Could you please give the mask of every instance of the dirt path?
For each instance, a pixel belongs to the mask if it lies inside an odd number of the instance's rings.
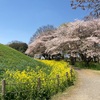
[[[54,96],[52,100],[100,100],[100,71],[96,71],[92,70],[83,69],[81,70],[76,70],[78,74],[78,81],[76,85],[75,84],[74,88],[68,90],[70,91],[65,91],[64,93],[57,95],[59,96]]]

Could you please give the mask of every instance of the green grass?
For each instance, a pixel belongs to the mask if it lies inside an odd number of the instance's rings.
[[[5,98],[8,98],[5,100],[15,100],[16,97],[16,100],[49,100],[51,96],[55,94],[60,91],[62,91],[67,87],[71,85],[72,85],[73,82],[75,77],[74,75],[74,71],[73,70],[73,75],[71,78],[69,67],[68,70],[69,73],[67,81],[66,78],[65,74],[67,69],[66,70],[68,64],[65,63],[65,66],[64,63],[59,64],[60,66],[57,65],[57,69],[56,66],[53,71],[53,68],[56,62],[54,62],[53,67],[50,67],[50,65],[42,62],[38,60],[36,60],[21,53],[5,45],[0,44],[0,82],[3,79],[5,79],[7,84],[6,87],[6,93]],[[58,73],[62,75],[63,75],[64,70],[66,71],[62,77],[61,79],[60,77],[59,88],[57,83],[56,74]],[[37,80],[40,76],[41,78],[41,87],[39,91],[37,88]],[[66,67],[63,68],[65,69],[62,69],[61,65]],[[26,93],[25,91],[29,90],[28,91],[28,95],[27,96],[27,91]],[[25,82],[28,84],[23,84],[23,82]],[[57,71],[58,67],[60,70]],[[1,85],[0,84],[0,88],[1,90]],[[29,99],[24,99],[24,98],[28,98]],[[25,92],[22,92],[19,91],[23,91]],[[1,97],[1,95],[0,94],[0,99]],[[62,72],[59,71],[63,70],[62,71]],[[50,79],[53,78],[52,80]],[[51,62],[50,64],[52,64]],[[14,82],[14,86],[13,84]],[[28,67],[29,66],[31,67]],[[13,92],[15,93],[12,93]],[[0,92],[1,93],[1,91]]]
[[[32,58],[25,55],[24,54],[17,51],[7,46],[0,44],[0,72],[1,74],[3,70],[9,69],[10,71],[10,69],[13,70],[20,70],[21,71],[26,69],[28,65],[29,66],[32,67],[35,71],[36,69],[36,67],[39,66],[42,68],[43,66],[43,68],[47,68],[47,65],[44,64]]]
[[[88,66],[83,62],[76,62],[75,65],[76,67],[88,69],[100,70],[100,63],[98,63],[90,62]]]

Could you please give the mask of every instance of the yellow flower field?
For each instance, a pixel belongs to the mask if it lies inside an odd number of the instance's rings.
[[[59,75],[61,77],[65,76],[65,75],[67,71],[70,77],[70,68],[69,64],[63,61],[47,60],[39,60],[39,61],[44,63],[48,65],[48,67],[51,67],[52,69],[52,70],[49,76],[52,78],[56,77],[56,75]]]
[[[37,97],[39,96],[35,94],[37,94],[41,95],[41,99],[42,97],[44,98],[43,94],[44,95],[45,93],[45,98],[50,97],[52,95],[53,95],[59,91],[62,91],[72,83],[74,79],[74,70],[72,70],[72,76],[70,73],[71,70],[69,64],[63,61],[46,60],[37,60],[47,65],[48,69],[47,67],[46,70],[42,67],[41,69],[41,66],[36,66],[36,70],[34,70],[30,67],[28,65],[27,70],[19,71],[20,70],[13,71],[15,70],[7,70],[5,74],[4,73],[5,80],[6,80],[8,84],[16,83],[16,85],[12,86],[12,88],[8,86],[7,90],[8,89],[10,91],[16,91],[14,90],[18,89],[18,91],[22,91],[23,89],[26,90],[26,89],[30,91],[31,91],[31,97],[39,98]],[[39,88],[41,89],[40,93],[38,90],[37,92],[38,83],[38,79],[40,79]],[[66,72],[68,72],[68,77],[66,77]],[[57,79],[57,75],[59,75],[59,80]],[[23,84],[23,83],[27,83],[28,84]],[[28,97],[25,95],[24,93],[25,97]],[[59,84],[59,88],[58,86]],[[32,100],[34,100],[33,98]]]

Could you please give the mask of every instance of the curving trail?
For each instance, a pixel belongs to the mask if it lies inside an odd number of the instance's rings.
[[[74,88],[68,90],[70,91],[65,91],[65,92],[57,96],[53,97],[53,99],[51,100],[100,100],[100,71],[91,70],[85,69],[79,69],[81,70],[76,69],[76,70],[78,74],[78,81],[76,85],[75,84]]]

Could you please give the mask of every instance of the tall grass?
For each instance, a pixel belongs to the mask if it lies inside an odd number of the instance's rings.
[[[100,70],[100,63],[98,63],[90,62],[89,65],[85,65],[87,64],[84,62],[76,62],[75,65],[76,67],[88,69]]]

